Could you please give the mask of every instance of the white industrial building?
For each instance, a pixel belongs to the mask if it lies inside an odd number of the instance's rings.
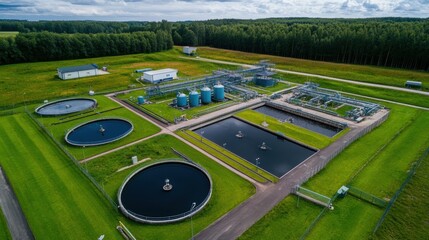
[[[191,55],[196,53],[197,49],[196,47],[184,46],[183,49],[183,53],[188,54],[186,55]]]
[[[143,73],[143,80],[147,82],[154,83],[159,83],[165,81],[169,81],[175,79],[177,79],[177,74],[178,70],[169,68],[164,69],[150,71],[147,71]]]
[[[75,66],[65,67],[59,68],[57,69],[59,78],[64,80],[78,78],[98,75],[98,66],[95,64],[86,64],[88,65]]]

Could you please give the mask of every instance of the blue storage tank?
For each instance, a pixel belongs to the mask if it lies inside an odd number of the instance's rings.
[[[197,91],[193,91],[189,93],[189,103],[190,107],[195,107],[199,105],[199,93]]]
[[[207,104],[211,103],[211,89],[209,87],[205,87],[201,89],[201,101],[203,104]]]
[[[142,96],[138,96],[137,101],[138,99],[138,104],[143,104],[144,102],[144,97]]]
[[[256,78],[255,84],[259,86],[266,87],[274,86],[275,84],[275,80],[271,78]]]
[[[218,84],[214,86],[214,100],[217,101],[223,101],[224,99],[224,86],[220,84]]]
[[[180,107],[185,107],[187,104],[187,98],[186,94],[180,93],[177,96],[177,106]]]

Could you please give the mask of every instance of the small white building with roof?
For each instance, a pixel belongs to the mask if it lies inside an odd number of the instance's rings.
[[[197,47],[184,46],[183,49],[183,53],[188,54],[186,55],[191,55],[196,53],[197,49]]]
[[[60,79],[65,80],[78,78],[98,75],[98,66],[95,64],[88,64],[86,65],[76,66],[62,67],[57,69],[57,72]]]
[[[177,74],[178,70],[177,69],[165,68],[167,69],[162,69],[150,71],[147,71],[143,73],[143,80],[150,83],[154,83],[154,84],[166,81],[171,81],[169,80],[177,79]]]

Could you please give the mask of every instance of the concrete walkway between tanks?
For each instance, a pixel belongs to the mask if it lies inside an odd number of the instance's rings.
[[[28,224],[13,190],[8,181],[4,173],[2,168],[0,166],[0,207],[2,210],[6,220],[9,231],[11,235],[12,239],[21,240],[33,240],[34,237],[30,228]]]

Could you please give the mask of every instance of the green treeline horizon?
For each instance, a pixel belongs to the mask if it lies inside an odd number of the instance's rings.
[[[411,18],[328,19],[312,18],[271,18],[252,20],[222,19],[216,20],[175,22],[113,22],[91,21],[40,21],[0,20],[0,31],[16,31],[20,33],[15,37],[0,38],[0,64],[105,56],[162,51],[171,49],[173,45],[205,46],[249,52],[313,60],[398,68],[429,71],[429,19]],[[37,45],[45,42],[50,43],[45,47]],[[67,48],[72,49],[68,53]],[[104,51],[102,45],[106,46]]]

